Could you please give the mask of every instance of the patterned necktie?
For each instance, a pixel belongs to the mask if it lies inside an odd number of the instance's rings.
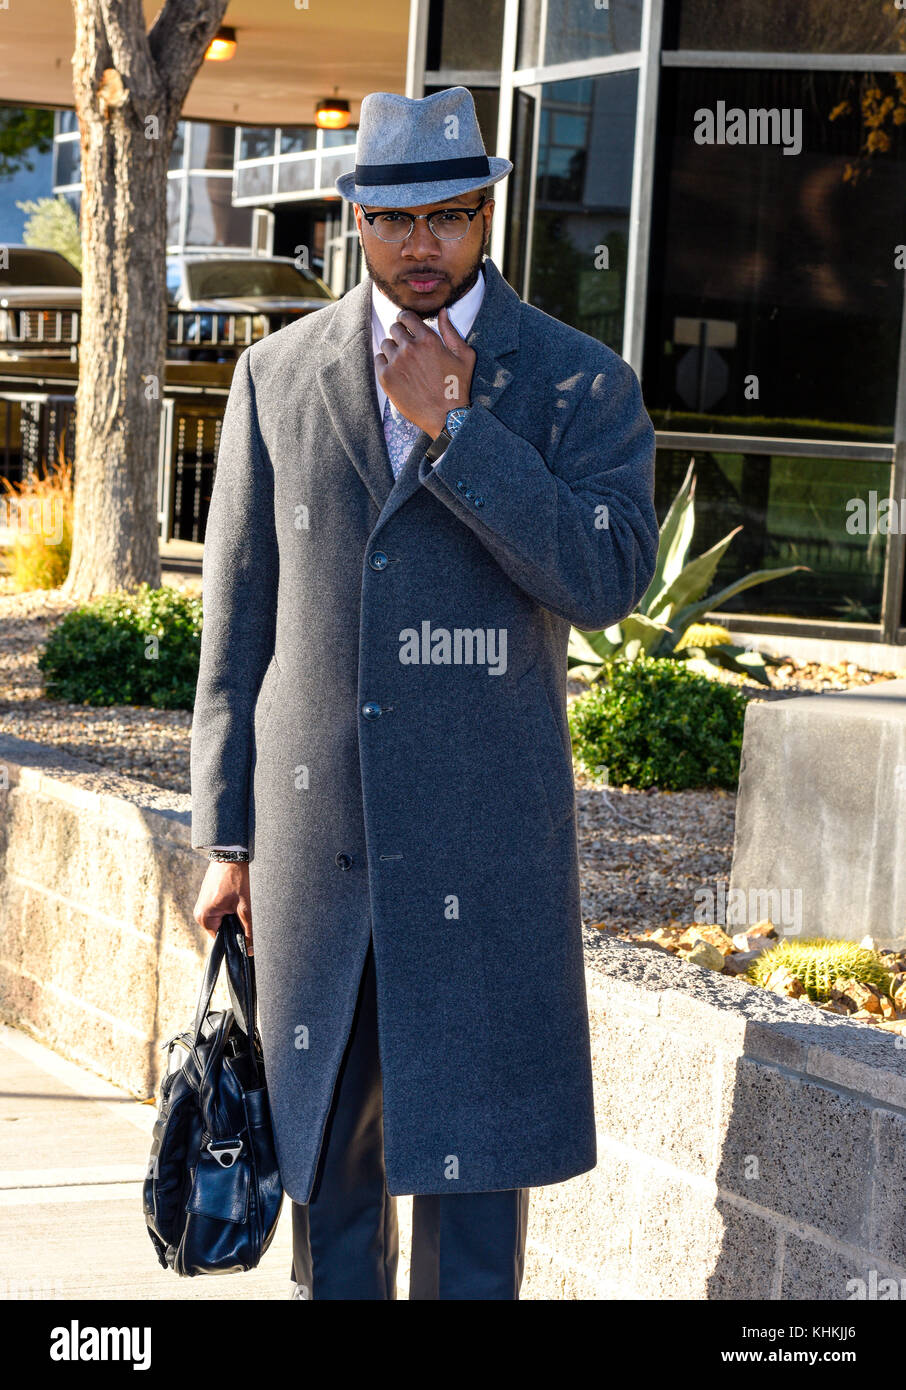
[[[383,419],[384,433],[394,478],[398,478],[403,466],[417,439],[421,432],[420,428],[400,413],[394,414],[389,397],[385,399]]]

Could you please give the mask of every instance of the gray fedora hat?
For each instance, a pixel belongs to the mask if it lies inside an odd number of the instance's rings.
[[[355,170],[336,179],[336,190],[348,201],[368,205],[402,208],[437,202],[492,184],[507,176],[514,168],[510,160],[486,155],[471,93],[463,86],[454,86],[416,100],[390,92],[373,92],[362,99],[357,137]]]

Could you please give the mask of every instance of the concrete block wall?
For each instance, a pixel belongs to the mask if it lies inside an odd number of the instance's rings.
[[[594,1057],[599,1160],[592,1173],[532,1193],[523,1298],[539,1300],[814,1298],[845,1301],[850,1280],[906,1279],[906,1193],[901,1182],[906,1145],[906,1053],[897,1039],[633,945],[604,939],[587,957],[587,982]],[[136,1095],[153,1094],[162,1068],[161,1041],[191,1019],[208,942],[190,917],[206,862],[189,844],[189,798],[106,773],[43,746],[0,736],[0,1016]],[[401,1269],[407,1265],[408,1224],[401,1210]]]

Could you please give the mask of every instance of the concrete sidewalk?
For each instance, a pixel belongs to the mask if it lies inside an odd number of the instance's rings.
[[[160,1267],[145,1226],[140,1197],[156,1110],[46,1048],[21,1031],[0,1025],[0,1299],[132,1299],[137,1300],[288,1299],[290,1291],[291,1225],[289,1200],[285,1199],[276,1236],[259,1269],[239,1275],[182,1278]]]

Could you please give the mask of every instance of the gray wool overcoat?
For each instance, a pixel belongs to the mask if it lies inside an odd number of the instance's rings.
[[[568,628],[612,625],[631,611],[652,579],[659,539],[653,500],[654,433],[633,370],[611,349],[524,302],[485,258],[486,292],[467,342],[477,351],[468,418],[434,468],[423,458],[430,436],[421,433],[395,483],[378,413],[374,379],[369,276],[337,302],[250,346],[238,360],[225,413],[203,561],[204,622],[191,745],[192,845],[247,843],[261,1032],[283,1185],[292,1199],[308,1202],[370,938],[375,952],[387,1186],[392,1195],[473,1192],[557,1183],[595,1167],[596,1145],[580,912],[574,788],[565,702]]]

